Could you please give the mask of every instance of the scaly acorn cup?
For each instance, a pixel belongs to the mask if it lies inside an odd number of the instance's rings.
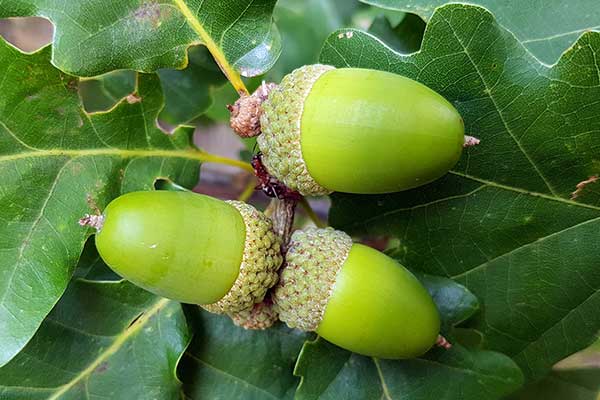
[[[352,68],[336,69],[330,66],[316,64],[302,67],[286,76],[278,87],[270,91],[267,100],[263,102],[260,119],[262,134],[257,138],[263,162],[269,172],[292,189],[304,195],[323,195],[335,191],[366,194],[395,192],[409,189],[431,182],[448,172],[459,160],[465,139],[463,120],[455,108],[439,94],[425,86],[406,77],[382,71]]]
[[[100,257],[119,275],[139,286],[158,295],[186,303],[205,305],[209,311],[223,313],[244,310],[263,300],[266,291],[276,283],[278,269],[283,261],[280,251],[281,241],[273,231],[271,221],[253,207],[241,202],[219,200],[208,196],[187,192],[152,191],[128,193],[113,200],[106,208],[98,223],[93,224],[98,230],[95,241]]]
[[[251,308],[234,313],[229,313],[229,315],[235,325],[248,330],[264,330],[274,325],[278,320],[278,315],[274,309],[272,302],[265,299],[264,301],[256,304]]]
[[[307,331],[315,331],[325,339],[343,348],[364,355],[390,359],[412,358],[421,355],[435,344],[440,328],[440,317],[434,302],[426,290],[410,272],[394,260],[382,253],[364,245],[353,243],[350,237],[343,232],[327,228],[296,231],[292,236],[286,256],[286,266],[280,272],[280,280],[273,290],[274,309],[279,313],[279,318],[289,326]]]

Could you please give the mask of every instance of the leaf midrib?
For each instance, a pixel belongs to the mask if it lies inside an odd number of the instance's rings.
[[[477,370],[455,366],[437,361],[426,359],[415,359],[415,361],[427,364],[434,364],[446,369],[456,371],[464,375],[469,375],[492,380],[502,383],[512,383],[512,379],[502,379],[496,375],[483,373]],[[375,365],[382,388],[382,398],[389,400],[394,400],[385,381],[385,375],[380,367],[378,359],[372,356],[371,359]]]
[[[95,148],[87,149],[57,149],[48,149],[9,154],[0,156],[0,163],[30,158],[57,157],[69,157],[73,158],[91,156],[118,156],[123,158],[144,157],[164,157],[181,158],[200,161],[204,161],[206,153],[192,149],[172,150],[150,149],[133,149],[103,148],[99,149]]]
[[[458,199],[467,197],[488,187],[514,192],[534,197],[539,197],[547,200],[566,204],[567,205],[600,211],[600,207],[589,204],[578,202],[560,197],[532,191],[513,186],[505,185],[455,171],[449,171],[449,174],[455,175],[481,183],[482,185],[466,193],[462,194],[445,197],[430,202],[418,204],[411,207],[398,208],[361,221],[357,221],[353,224],[347,225],[350,227],[355,227],[368,224],[369,223],[395,214],[429,206],[430,205],[444,202],[450,200]]]
[[[466,368],[461,367],[452,365],[429,359],[419,358],[415,360],[418,362],[422,362],[426,364],[431,364],[438,365],[443,368],[460,372],[461,373],[475,376],[485,378],[499,382],[504,383],[511,383],[514,381],[511,379],[504,379],[500,377],[496,374],[487,374],[482,372],[478,370]]]
[[[31,242],[31,238],[39,223],[44,215],[47,206],[56,188],[57,184],[66,168],[73,160],[69,160],[61,167],[51,185],[47,195],[44,200],[40,208],[40,212],[32,223],[30,228],[26,236],[22,242],[18,252],[17,259],[13,265],[13,268],[7,280],[6,288],[0,300],[0,306],[6,308],[4,305],[8,296],[9,290],[11,288],[16,272],[22,264],[23,257],[26,249]]]
[[[544,334],[548,332],[558,325],[562,323],[570,315],[574,312],[585,303],[589,301],[593,297],[599,293],[600,293],[600,288],[595,288],[591,294],[581,301],[580,300],[579,304],[572,308],[565,314],[553,324],[542,331],[532,340],[526,340],[526,344],[517,351],[511,358],[515,358],[523,354],[528,364],[529,362],[525,353],[529,347],[538,341],[543,338]],[[535,370],[528,365],[531,371]]]
[[[134,336],[150,321],[152,317],[159,313],[172,300],[161,298],[140,317],[137,320],[133,325],[124,330],[121,334],[116,336],[112,344],[109,346],[83,370],[71,380],[57,389],[47,400],[56,400],[66,393],[81,380],[86,380],[99,365],[119,350],[130,338]]]
[[[587,31],[591,31],[600,29],[600,25],[595,25],[597,26],[586,27],[566,32],[563,32],[552,35],[542,37],[525,39],[519,42],[525,44],[539,42],[552,40],[567,36],[576,34],[580,34]]]
[[[381,4],[380,2],[371,0],[359,0],[360,2],[384,9],[403,12],[415,13],[421,16],[425,21],[429,20],[435,8],[436,7],[422,6],[419,4],[410,4],[403,7],[401,6],[392,6]],[[548,41],[571,35],[579,34],[587,31],[591,31],[600,29],[600,25],[596,25],[592,26],[588,26],[569,31],[556,33],[551,35],[536,37],[528,37],[515,34],[515,35],[520,43],[525,44]],[[484,6],[477,3],[473,3],[474,6],[486,8]]]
[[[547,235],[539,238],[531,242],[526,243],[510,250],[470,269],[459,274],[448,277],[454,280],[464,277],[485,267],[499,259],[507,256],[513,254],[518,251],[534,244],[541,242],[570,230],[575,229],[581,226],[596,222],[600,220],[600,216],[594,218],[583,221]]]
[[[468,46],[471,42],[465,44],[461,38],[456,32],[452,24],[442,16],[441,17],[450,29],[457,41],[463,49],[464,53],[475,70],[487,92],[489,94],[489,98],[493,105],[506,131],[513,140],[535,171],[542,180],[552,195],[558,196],[555,190],[526,150],[513,132],[507,121],[492,92],[493,87],[489,86],[484,74],[480,70],[478,65],[472,57],[468,50]],[[499,40],[501,36],[500,36],[495,40]],[[472,40],[475,35],[473,35]]]
[[[252,388],[266,395],[270,398],[274,399],[278,399],[276,396],[262,388],[243,379],[237,376],[231,374],[226,371],[219,368],[205,361],[194,355],[188,351],[184,354],[198,363],[203,365],[235,381],[242,383],[244,386]]]
[[[111,156],[124,158],[147,157],[154,157],[177,158],[197,161],[202,162],[211,162],[233,166],[249,172],[254,173],[253,167],[248,163],[236,159],[232,159],[209,153],[196,148],[192,148],[173,150],[149,149],[121,149],[112,147],[100,149],[49,149],[10,154],[6,155],[0,155],[0,163],[5,162],[31,158],[56,157],[69,157],[73,158],[89,156]]]

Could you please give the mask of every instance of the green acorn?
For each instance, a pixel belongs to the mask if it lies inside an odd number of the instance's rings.
[[[257,139],[262,155],[262,160],[268,171],[287,186],[305,195],[322,195],[336,191],[352,193],[384,193],[401,191],[429,183],[447,173],[458,161],[465,141],[463,120],[455,108],[439,94],[425,86],[406,77],[382,71],[353,68],[336,69],[330,66],[317,64],[301,67],[285,77],[277,88],[271,89],[266,100],[261,104],[260,126],[262,133]],[[249,112],[256,122],[258,112]],[[252,134],[258,131],[254,125]]]
[[[325,339],[343,348],[364,355],[392,359],[410,358],[421,355],[435,344],[440,328],[440,317],[434,302],[426,290],[410,272],[394,260],[382,253],[364,245],[353,243],[350,237],[342,232],[329,228],[296,231],[292,236],[286,256],[286,266],[280,273],[280,280],[273,290],[273,302],[280,319],[289,326],[307,331],[315,331]]]
[[[80,221],[83,225],[92,225],[98,229],[95,240],[98,251],[103,260],[118,274],[137,285],[155,294],[186,303],[200,304],[210,311],[222,313],[235,312],[247,309],[262,301],[267,290],[277,282],[277,271],[283,261],[280,251],[281,241],[273,230],[272,223],[266,216],[247,204],[235,201],[223,201],[207,196],[188,192],[153,191],[128,193],[113,200],[106,208],[102,216],[89,216]]]

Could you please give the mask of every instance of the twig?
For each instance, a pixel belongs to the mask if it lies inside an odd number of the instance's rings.
[[[295,215],[295,210],[298,200],[293,198],[285,198],[283,199],[273,199],[271,205],[273,210],[272,213],[271,218],[273,222],[274,231],[282,238],[282,254],[285,254],[289,243],[293,228],[293,224]]]

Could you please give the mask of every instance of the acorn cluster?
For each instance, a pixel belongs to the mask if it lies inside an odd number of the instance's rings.
[[[275,233],[271,219],[250,205],[235,201],[224,201],[189,192],[152,191],[128,193],[113,200],[101,215],[83,222],[96,228],[96,246],[102,258],[114,271],[135,284],[159,295],[186,303],[197,304],[210,312],[228,315],[236,325],[249,329],[266,329],[279,320],[294,328],[315,332],[338,346],[365,355],[393,359],[414,357],[425,353],[437,340],[441,319],[429,293],[407,269],[383,253],[353,241],[346,233],[330,228],[297,230],[287,244]],[[243,136],[259,135],[258,142],[268,174],[295,193],[321,195],[337,191],[353,193],[386,193],[409,189],[433,181],[446,173],[459,160],[464,138],[463,121],[454,107],[436,92],[410,79],[379,71],[314,65],[301,68],[284,78],[280,85],[264,85],[254,95],[243,98],[231,107],[233,127]]]
[[[235,201],[224,201],[191,192],[151,191],[127,193],[113,200],[96,221],[96,247],[103,260],[122,277],[155,294],[186,303],[197,304],[210,312],[228,315],[236,325],[249,329],[266,329],[279,320],[294,328],[316,332],[337,345],[361,354],[387,358],[406,358],[423,354],[435,343],[440,325],[437,309],[428,293],[408,270],[383,253],[352,241],[346,233],[329,228],[322,229],[310,228],[294,232],[283,256],[281,238],[274,232],[271,220],[250,205]]]

